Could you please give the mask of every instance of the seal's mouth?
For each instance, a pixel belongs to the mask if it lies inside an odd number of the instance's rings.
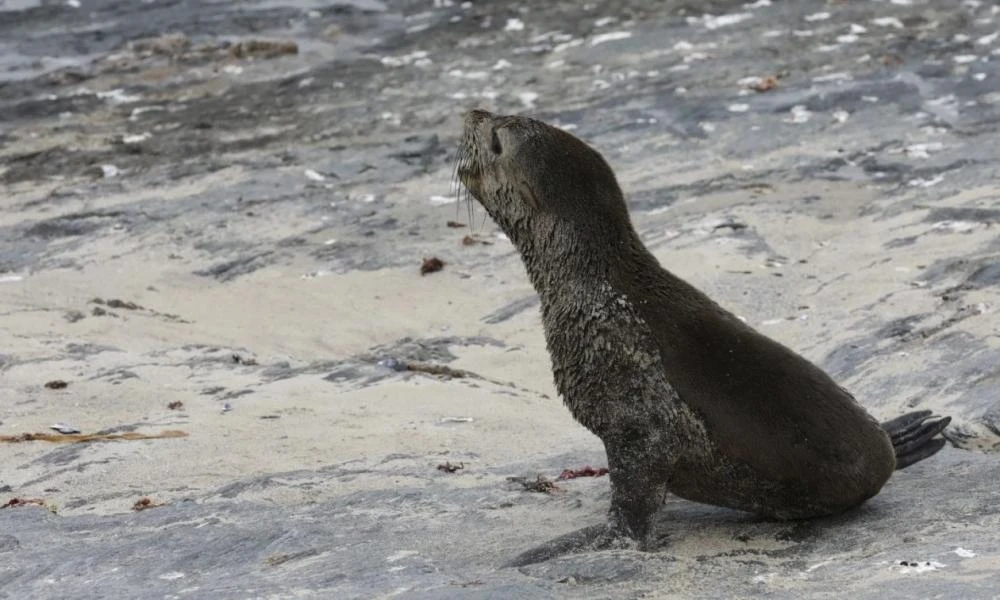
[[[471,188],[477,185],[481,177],[481,171],[474,165],[463,165],[459,164],[457,171],[457,176],[458,182],[464,186],[467,190],[471,191]]]
[[[460,204],[464,201],[468,215],[469,225],[473,224],[475,220],[475,204],[483,205],[479,197],[480,184],[482,177],[482,171],[477,162],[466,155],[460,155],[455,174],[457,198]]]

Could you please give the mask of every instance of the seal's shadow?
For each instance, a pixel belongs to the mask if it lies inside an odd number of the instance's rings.
[[[876,533],[879,527],[871,525],[882,522],[891,509],[879,502],[872,502],[833,516],[805,520],[785,521],[772,520],[739,511],[699,504],[672,498],[658,513],[653,523],[654,534],[650,544],[641,552],[628,542],[610,534],[606,523],[593,525],[564,534],[518,555],[503,566],[529,568],[524,573],[547,572],[554,568],[560,573],[575,563],[585,562],[591,566],[601,551],[626,552],[618,558],[627,562],[647,559],[700,561],[711,558],[750,555],[798,561],[808,560],[810,555],[822,554],[822,549],[835,546],[870,546],[876,537],[886,532]]]
[[[877,519],[884,509],[878,502],[872,502],[836,515],[803,520],[779,521],[729,509],[676,500],[668,502],[658,513],[654,521],[655,541],[647,550],[651,552],[681,555],[696,551],[698,556],[722,556],[746,553],[762,554],[775,557],[807,553],[825,542],[839,537],[844,530],[856,531],[858,525],[872,519]]]

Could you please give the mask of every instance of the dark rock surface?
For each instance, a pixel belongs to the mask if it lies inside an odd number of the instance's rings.
[[[939,597],[992,598],[997,594],[1000,512],[994,499],[1000,464],[989,456],[949,449],[934,459],[897,474],[884,492],[858,511],[838,517],[799,523],[763,522],[732,511],[671,500],[662,511],[659,527],[669,537],[658,552],[611,551],[570,556],[515,570],[498,570],[496,565],[544,535],[602,521],[603,480],[562,481],[556,494],[532,494],[499,484],[495,475],[457,490],[446,473],[428,477],[404,459],[395,474],[423,478],[425,484],[346,495],[335,500],[289,506],[241,500],[240,488],[267,486],[304,487],[359,475],[343,467],[279,474],[265,480],[245,481],[212,495],[130,515],[61,517],[35,506],[0,512],[0,582],[5,597],[213,597],[462,598],[829,597],[890,598]],[[549,509],[564,517],[554,524],[539,517]],[[503,471],[523,469],[528,465],[507,465]]]
[[[206,597],[605,598],[714,597],[996,598],[1000,589],[998,490],[1000,435],[1000,191],[1000,5],[983,1],[747,2],[354,0],[140,2],[0,0],[0,436],[67,422],[89,433],[184,431],[188,438],[65,445],[0,444],[0,501],[39,498],[48,504],[0,508],[0,598]],[[953,416],[944,453],[894,476],[884,492],[856,513],[815,523],[776,524],[672,499],[659,525],[669,539],[658,553],[598,552],[511,571],[495,566],[525,548],[604,518],[607,478],[559,481],[556,494],[532,494],[506,479],[605,463],[599,443],[570,419],[553,394],[533,293],[512,248],[481,215],[452,203],[451,177],[462,110],[474,107],[529,114],[563,126],[599,149],[617,171],[641,235],[662,262],[756,326],[828,369],[881,420],[918,407]],[[127,509],[142,495],[166,505],[135,513]],[[439,257],[444,270],[421,277],[420,263]],[[62,391],[42,388],[53,378],[70,382]],[[435,467],[447,461],[464,467],[451,475]]]

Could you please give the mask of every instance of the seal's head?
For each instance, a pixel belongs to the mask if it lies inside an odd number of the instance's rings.
[[[606,250],[634,236],[625,202],[613,172],[599,153],[566,131],[527,117],[498,115],[482,110],[472,110],[466,114],[457,170],[458,179],[512,240],[524,256],[544,254],[566,254],[569,241],[579,249],[582,243]]]

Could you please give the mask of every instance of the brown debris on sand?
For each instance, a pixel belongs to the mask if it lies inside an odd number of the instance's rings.
[[[483,378],[471,372],[442,365],[418,362],[406,363],[406,370],[450,378],[470,378],[483,379]]]
[[[493,242],[481,238],[475,235],[465,235],[462,240],[462,244],[466,246],[475,245],[492,245]]]
[[[422,276],[427,274],[436,272],[442,270],[445,264],[443,261],[435,257],[424,258],[420,270]]]
[[[132,506],[132,510],[137,512],[153,508],[160,507],[166,505],[163,503],[155,502],[150,498],[145,496],[138,499]]]
[[[598,468],[594,468],[588,465],[581,469],[575,470],[566,469],[562,472],[557,479],[560,480],[564,480],[573,479],[581,477],[600,477],[609,473],[609,469],[605,467]]]
[[[0,505],[0,509],[30,506],[39,506],[44,508],[53,513],[56,513],[56,509],[55,505],[49,504],[45,500],[37,498],[20,498],[14,497],[7,502]]]
[[[175,430],[166,430],[156,434],[144,434],[133,432],[114,434],[61,434],[37,433],[25,433],[17,435],[6,435],[0,436],[0,442],[7,443],[17,443],[35,441],[44,441],[56,443],[75,443],[97,441],[124,441],[158,439],[177,438],[188,436],[186,432]]]

